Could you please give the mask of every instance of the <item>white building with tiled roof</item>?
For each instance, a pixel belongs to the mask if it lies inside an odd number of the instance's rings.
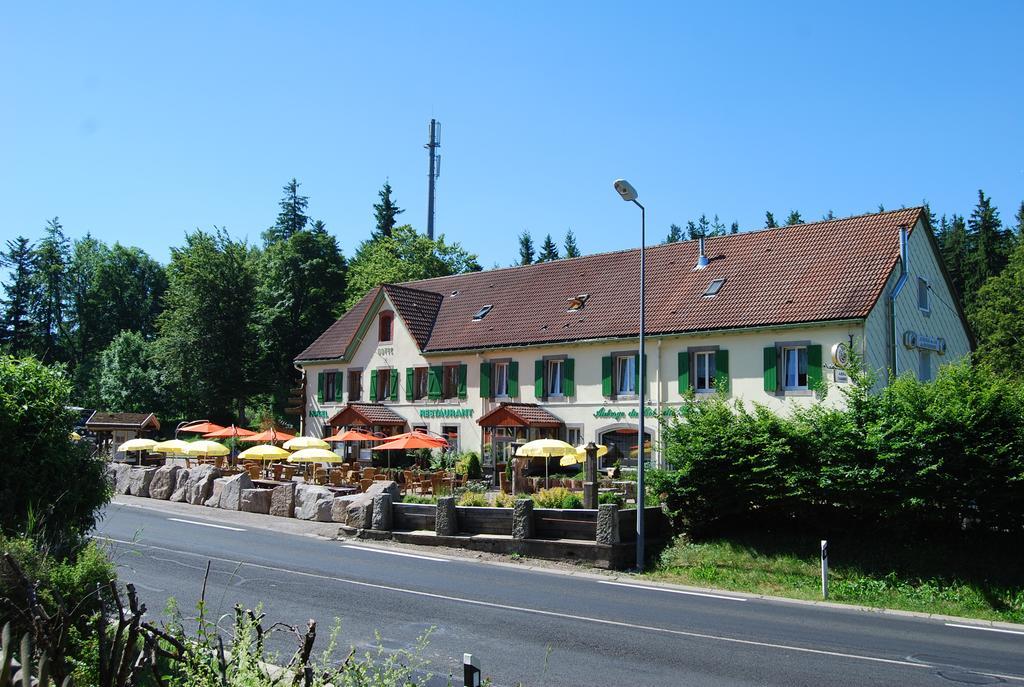
[[[684,395],[720,393],[776,409],[815,401],[823,385],[844,385],[846,376],[836,362],[843,346],[854,345],[884,383],[894,371],[931,379],[940,364],[966,356],[973,345],[923,210],[916,208],[706,239],[702,262],[698,240],[647,248],[647,380],[637,380],[639,250],[632,250],[376,287],[296,358],[307,380],[303,432],[317,437],[344,425],[388,433],[419,427],[444,435],[461,448],[481,451],[486,466],[502,462],[509,444],[551,435],[577,444],[595,440],[612,448],[606,462],[636,463],[638,384],[645,383],[649,416],[680,404]],[[658,448],[657,422],[647,422],[645,444]],[[841,394],[831,391],[824,402],[842,403]]]

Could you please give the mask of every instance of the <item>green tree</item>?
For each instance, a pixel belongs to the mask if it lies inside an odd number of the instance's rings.
[[[738,221],[733,221],[730,226],[729,233],[731,234],[735,234],[739,233],[740,227]]]
[[[154,354],[154,345],[137,332],[125,330],[115,337],[108,347],[101,353],[99,375],[99,395],[102,407],[111,412],[156,412],[164,407],[162,400],[160,372]]]
[[[528,265],[533,263],[535,258],[535,250],[531,235],[528,230],[524,230],[518,237],[519,243],[519,265]]]
[[[970,250],[969,269],[966,273],[967,289],[972,296],[977,293],[986,280],[999,274],[1007,262],[1010,245],[1009,233],[1003,228],[997,209],[991,204],[991,198],[984,195],[983,191],[979,189],[977,205],[968,220],[968,234]]]
[[[64,315],[66,302],[70,245],[57,216],[47,222],[44,237],[37,246],[35,253],[35,283],[32,318],[38,330],[39,354],[44,361],[62,361],[66,359],[63,340],[66,332]]]
[[[971,314],[971,322],[978,339],[977,358],[998,373],[1024,380],[1024,297],[1024,243],[1016,247],[1005,269],[998,275],[989,279],[977,294],[976,305]]]
[[[791,226],[792,225],[804,224],[805,223],[800,214],[798,210],[792,210],[787,218],[787,225]]]
[[[393,228],[391,236],[362,242],[350,262],[347,277],[345,309],[349,309],[374,287],[386,283],[395,283],[450,275],[464,272],[481,270],[476,255],[466,252],[459,243],[447,244],[442,234],[435,241],[418,233],[409,225],[399,225]]]
[[[553,240],[550,234],[547,234],[542,244],[537,258],[537,262],[545,262],[559,259],[558,247]]]
[[[577,244],[575,236],[572,230],[570,228],[565,235],[564,243],[565,257],[570,258],[580,257],[581,254]]]
[[[829,221],[835,219],[835,217],[832,209],[829,209],[826,214],[822,216],[822,220],[825,221]]]
[[[1018,210],[1015,216],[1016,224],[1013,239],[1014,246],[1018,246],[1024,243],[1024,201],[1022,201]]]
[[[765,218],[766,216],[765,224],[765,228],[776,228],[778,225],[771,211],[766,211]]]
[[[968,250],[968,236],[964,217],[953,213],[952,218],[948,223],[944,214],[939,223],[938,241],[943,260],[952,283],[963,302],[968,302],[967,286],[966,282],[967,276],[969,255]]]
[[[98,512],[109,500],[110,491],[103,473],[105,462],[91,457],[87,444],[69,439],[78,415],[71,408],[71,384],[59,366],[47,366],[35,359],[0,356],[0,441],[4,447],[3,471],[0,475],[0,534],[11,536],[30,534],[59,551],[73,549],[95,525]]]
[[[269,245],[279,240],[286,239],[297,232],[304,229],[309,219],[306,213],[308,202],[308,197],[299,194],[300,183],[293,177],[283,188],[284,194],[279,203],[280,210],[275,224],[266,230],[263,235],[265,244]]]
[[[323,222],[315,221],[311,226],[267,247],[259,258],[258,314],[256,321],[261,363],[261,377],[265,382],[264,390],[272,394],[274,409],[283,411],[289,388],[295,384],[296,374],[292,364],[295,357],[333,323],[340,312],[339,294],[345,294],[347,263],[335,237],[328,233]]]
[[[726,227],[717,214],[715,214],[712,219],[711,226],[710,236],[721,236],[726,234]]]
[[[373,234],[374,239],[385,236],[390,236],[392,231],[396,224],[396,216],[404,212],[404,209],[399,208],[392,198],[392,188],[387,180],[378,194],[380,198],[380,202],[373,205],[375,214],[376,228]]]
[[[8,280],[3,283],[4,294],[0,325],[0,346],[16,355],[22,355],[31,351],[34,346],[34,329],[30,313],[33,303],[36,264],[34,247],[25,236],[19,236],[13,240],[7,240],[6,251],[0,255],[0,266],[8,269]]]
[[[696,232],[691,234],[691,238],[706,237],[711,236],[711,221],[707,218],[706,214],[702,213],[696,223]]]
[[[681,241],[685,239],[682,228],[673,223],[670,226],[669,232],[664,242],[665,243],[673,243]]]
[[[97,344],[95,329],[104,320],[95,310],[96,300],[92,297],[96,272],[109,251],[104,244],[88,234],[73,243],[68,272],[67,297],[67,308],[70,325],[66,340],[71,375],[74,382],[74,397],[77,404],[86,407],[100,407],[98,384],[98,352],[109,340]]]
[[[222,229],[211,233],[196,231],[186,235],[186,246],[171,248],[171,261],[167,268],[168,286],[164,298],[165,308],[158,318],[156,354],[169,398],[174,400],[173,412],[189,417],[208,417],[215,420],[244,422],[244,408],[249,397],[258,385],[256,371],[257,352],[255,319],[256,252],[243,242],[234,241]]]

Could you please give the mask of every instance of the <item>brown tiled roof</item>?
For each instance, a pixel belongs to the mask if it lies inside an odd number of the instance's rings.
[[[333,324],[301,353],[297,356],[297,360],[329,359],[341,357],[351,343],[357,332],[364,317],[379,294],[382,287],[378,286],[373,288],[346,313]]]
[[[373,426],[371,425],[404,426],[407,422],[402,416],[386,406],[376,403],[349,403],[331,418],[328,423],[333,426],[354,425]]]
[[[922,215],[921,207],[711,238],[705,240],[709,266],[697,271],[698,241],[691,241],[651,246],[646,253],[647,291],[646,330],[650,335],[865,318],[876,302],[899,257],[898,227],[913,228]],[[422,351],[435,352],[635,336],[639,330],[639,251],[635,249],[523,266],[411,282],[401,285],[404,299],[413,290],[441,297],[437,314]],[[368,306],[365,298],[303,353],[299,359],[337,358],[345,351],[331,331],[355,331]],[[579,294],[590,295],[583,309],[567,313],[568,299]],[[727,280],[716,296],[705,299],[704,290],[715,279]],[[494,306],[482,320],[473,322],[473,315],[484,305]]]
[[[383,288],[395,306],[405,324],[412,334],[421,349],[425,348],[442,302],[443,298],[441,294],[407,287],[400,285],[385,285]]]
[[[501,403],[499,406],[479,419],[478,424],[485,427],[506,426],[531,427],[559,427],[563,425],[563,421],[545,409],[535,404],[521,403]]]
[[[156,429],[160,428],[159,420],[151,413],[113,413],[102,411],[95,411],[85,424],[87,428],[111,428],[115,427],[132,428],[143,428],[151,426]]]

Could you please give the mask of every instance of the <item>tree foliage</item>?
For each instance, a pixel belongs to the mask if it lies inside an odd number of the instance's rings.
[[[66,359],[66,352],[61,335],[66,333],[64,317],[69,275],[70,245],[58,217],[47,221],[45,233],[36,250],[34,277],[34,296],[32,306],[32,315],[37,327],[38,355],[45,361],[62,361]]]
[[[665,239],[664,243],[673,243],[681,241],[685,239],[685,236],[681,227],[673,223],[670,226],[669,232]]]
[[[570,228],[565,235],[564,243],[565,257],[570,258],[580,257],[581,253],[578,247],[575,235]]]
[[[381,202],[373,204],[376,226],[373,237],[377,238],[390,236],[397,222],[397,215],[402,214],[405,210],[398,207],[392,198],[392,188],[387,180],[378,194]]]
[[[308,203],[308,197],[299,194],[300,183],[293,177],[283,188],[284,193],[279,203],[280,210],[275,223],[263,233],[263,237],[266,245],[285,239],[304,229],[310,218],[306,214]]]
[[[770,211],[766,211],[765,216],[765,223],[764,228],[774,228],[779,227],[772,212]]]
[[[972,312],[972,323],[978,337],[979,344],[977,357],[991,368],[1024,380],[1024,243],[1019,243],[1010,258],[1008,265],[1000,274],[988,280],[978,293],[976,306]]]
[[[551,235],[547,233],[541,247],[537,257],[537,262],[546,262],[560,259],[557,245],[553,240]]]
[[[123,331],[115,337],[107,348],[101,353],[99,371],[99,399],[103,408],[111,412],[125,412],[148,413],[164,407],[161,375],[154,353],[155,345],[134,331]]]
[[[528,230],[524,230],[518,237],[519,245],[519,260],[518,265],[528,265],[533,263],[535,258],[535,250],[532,238]]]
[[[0,302],[2,306],[0,326],[0,346],[12,353],[19,354],[29,353],[33,348],[34,329],[31,311],[35,278],[35,255],[32,244],[25,236],[19,236],[13,240],[7,240],[6,250],[0,257],[0,266],[9,269],[8,280],[3,284],[4,296]]]
[[[786,224],[790,226],[794,225],[803,224],[805,223],[800,213],[796,210],[792,210],[787,218]]]

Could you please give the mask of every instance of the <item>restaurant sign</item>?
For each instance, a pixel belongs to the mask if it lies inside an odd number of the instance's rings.
[[[420,418],[468,418],[472,417],[473,411],[469,408],[423,408],[418,410]]]
[[[612,409],[612,408],[603,407],[594,412],[594,418],[605,419],[613,419],[617,421],[621,421],[625,418],[636,419],[640,416],[637,409],[633,408],[628,411]],[[658,413],[653,407],[645,407],[645,418],[658,418]]]

